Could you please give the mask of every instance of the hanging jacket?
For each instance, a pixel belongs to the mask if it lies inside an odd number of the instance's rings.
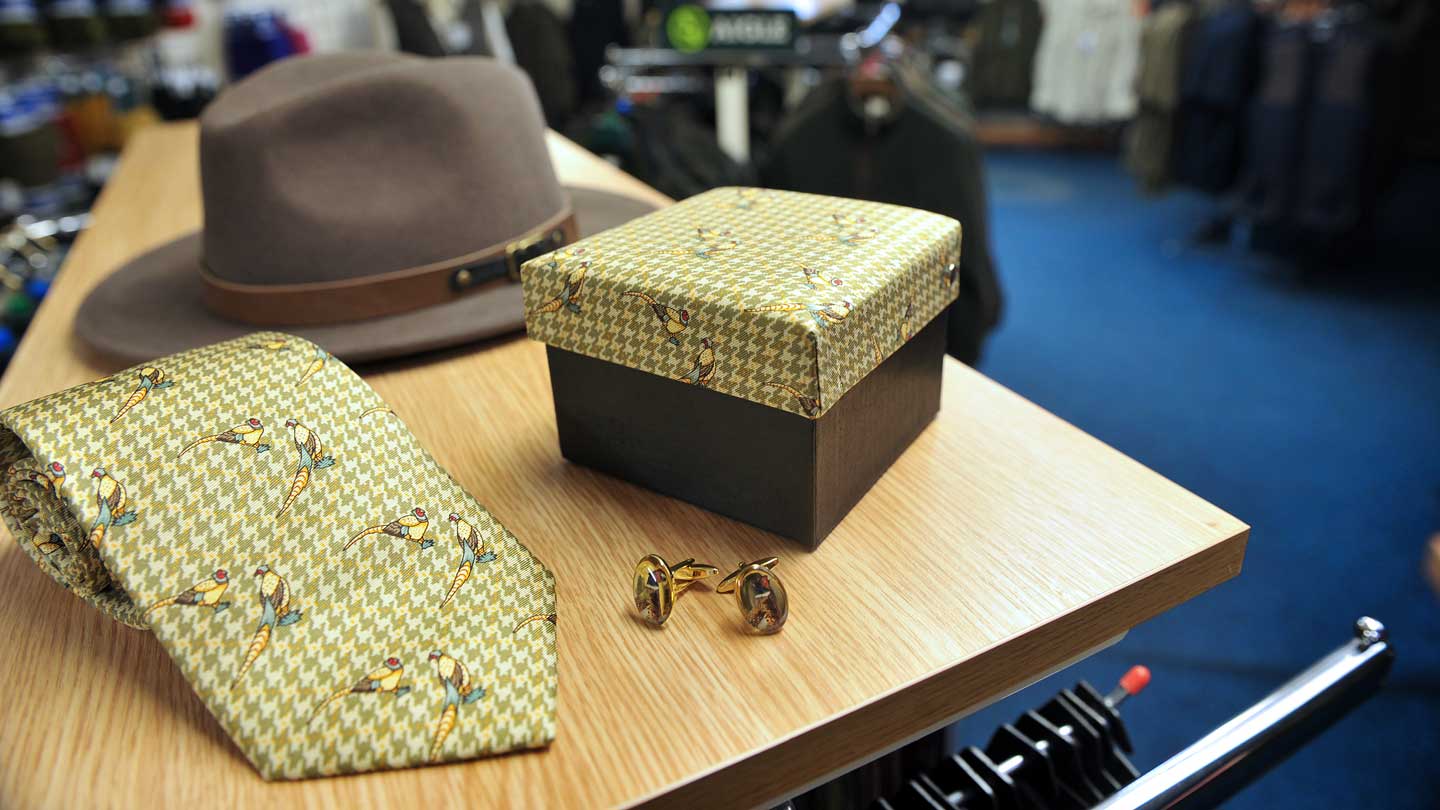
[[[1306,22],[1273,24],[1264,34],[1260,84],[1253,103],[1246,142],[1242,201],[1259,225],[1277,226],[1326,240],[1358,236],[1366,227],[1382,184],[1383,162],[1394,150],[1388,89],[1393,84],[1389,71],[1394,45],[1392,30],[1359,8],[1352,7]]]
[[[1031,92],[1035,55],[1042,28],[1041,12],[1037,0],[994,0],[980,8],[975,24],[977,36],[967,75],[966,87],[977,108],[1023,108],[1028,104]]]
[[[570,49],[574,59],[580,103],[608,98],[610,93],[600,80],[600,70],[609,62],[604,51],[611,44],[627,48],[631,43],[629,28],[625,21],[623,3],[612,0],[574,0],[570,23]]]
[[[748,166],[740,166],[721,149],[714,133],[688,105],[676,103],[658,107],[635,105],[624,120],[629,122],[633,134],[632,151],[623,157],[622,168],[650,186],[675,199],[682,199],[716,187],[754,185],[754,177]]]
[[[1391,31],[1377,21],[1358,16],[1339,22],[1333,30],[1313,40],[1313,72],[1303,148],[1299,156],[1295,216],[1299,226],[1331,234],[1346,234],[1363,227],[1373,209],[1384,171],[1380,161],[1393,150],[1390,114],[1385,94],[1390,85]]]
[[[1203,15],[1189,28],[1182,70],[1180,107],[1177,118],[1172,170],[1176,181],[1203,191],[1219,193],[1229,190],[1236,180],[1248,107],[1256,80],[1259,40],[1262,22],[1248,1],[1238,0]]]
[[[505,26],[517,63],[529,76],[535,86],[547,124],[553,128],[562,128],[575,112],[578,93],[575,69],[569,46],[569,37],[564,23],[550,7],[539,0],[520,0],[512,8],[505,21]]]
[[[1170,167],[1180,98],[1180,85],[1186,35],[1193,18],[1191,6],[1183,3],[1171,3],[1148,15],[1142,26],[1139,76],[1137,80],[1138,113],[1127,134],[1126,163],[1146,191],[1157,191],[1165,187],[1171,179]]]
[[[1295,207],[1298,174],[1312,79],[1310,32],[1306,24],[1276,22],[1265,31],[1262,42],[1258,83],[1245,132],[1242,200],[1247,211],[1261,224],[1287,223]]]
[[[1134,12],[1132,0],[1043,0],[1044,22],[1036,56],[1030,105],[1033,110],[1068,124],[1098,124],[1125,120],[1134,115],[1136,107],[1134,88],[1139,48],[1139,21]]]

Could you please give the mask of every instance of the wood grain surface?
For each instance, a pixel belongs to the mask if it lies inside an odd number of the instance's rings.
[[[543,346],[516,337],[361,370],[445,467],[555,571],[558,583],[560,680],[558,738],[549,750],[451,765],[291,783],[264,783],[231,744],[151,635],[109,621],[62,589],[7,540],[0,550],[0,672],[6,695],[0,731],[0,808],[103,808],[223,804],[229,807],[596,807],[644,804],[734,808],[772,801],[1019,686],[1239,572],[1248,531],[1246,525],[971,370],[947,359],[941,414],[817,552],[566,462],[559,456]],[[129,257],[199,225],[194,127],[173,124],[145,131],[132,143],[95,211],[95,226],[77,245],[0,386],[0,405],[8,406],[115,371],[117,365],[84,352],[70,332],[74,312],[90,287]],[[666,627],[653,631],[631,616],[628,590],[633,563],[647,552],[726,565],[776,553],[790,597],[790,623],[777,637],[747,636],[732,598],[698,587],[683,595]],[[639,183],[556,136],[551,149],[565,181],[654,196]]]

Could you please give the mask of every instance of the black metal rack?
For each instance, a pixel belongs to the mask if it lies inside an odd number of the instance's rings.
[[[1394,652],[1381,623],[1365,616],[1354,624],[1354,637],[1248,709],[1152,771],[1141,776],[1126,755],[1134,751],[1118,706],[1143,688],[1149,677],[1131,670],[1116,690],[1105,697],[1084,681],[996,731],[984,749],[969,747],[909,779],[901,790],[874,803],[872,810],[1191,810],[1216,807],[1262,775],[1373,695],[1380,687],[1393,664]]]

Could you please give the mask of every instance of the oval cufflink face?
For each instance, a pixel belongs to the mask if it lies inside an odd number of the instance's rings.
[[[655,555],[647,555],[637,563],[634,574],[633,593],[636,610],[647,623],[658,626],[665,622],[670,613],[673,596],[673,586],[669,569],[663,560]]]
[[[746,623],[759,632],[767,634],[778,632],[788,618],[788,598],[783,585],[773,572],[765,569],[754,569],[744,573],[738,588],[738,600]]]

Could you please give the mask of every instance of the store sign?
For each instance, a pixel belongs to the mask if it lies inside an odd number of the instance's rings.
[[[698,5],[688,4],[675,7],[666,18],[665,30],[670,47],[685,53],[693,53],[709,49],[788,49],[793,47],[796,38],[797,20],[794,11],[707,10]]]

